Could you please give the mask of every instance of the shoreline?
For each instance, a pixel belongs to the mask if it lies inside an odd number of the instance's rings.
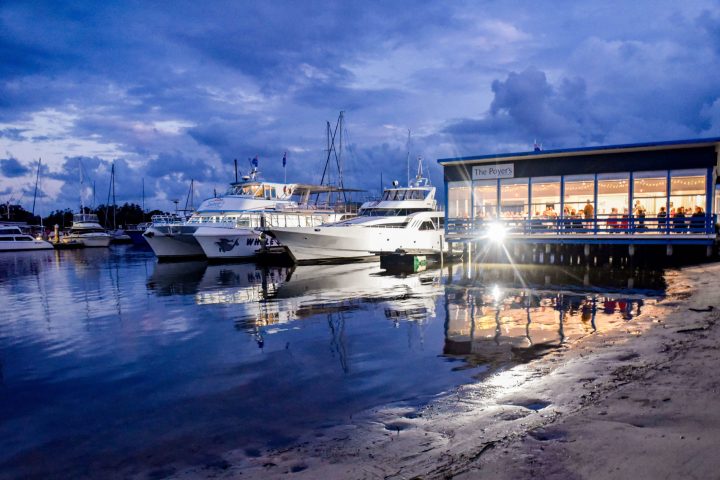
[[[715,326],[720,316],[720,262],[667,271],[668,296],[619,329],[593,334],[530,363],[509,368],[477,383],[464,385],[419,410],[394,404],[362,413],[347,424],[312,433],[291,448],[248,454],[241,450],[227,451],[223,470],[197,467],[178,472],[175,478],[213,477],[218,478],[426,478],[491,479],[570,478],[712,478],[720,468],[720,457],[714,451],[720,440],[720,373],[716,367],[720,345],[720,330]]]

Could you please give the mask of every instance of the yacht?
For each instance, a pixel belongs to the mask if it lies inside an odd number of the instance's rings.
[[[53,247],[49,242],[39,239],[34,238],[30,235],[23,233],[19,227],[14,225],[0,225],[0,251],[38,250],[45,249],[52,249]]]
[[[62,242],[67,244],[72,243],[80,243],[85,247],[108,247],[113,237],[100,225],[97,214],[81,213],[73,215],[73,223],[68,233],[62,237]]]
[[[229,219],[224,219],[218,223],[201,226],[195,231],[194,236],[208,259],[214,260],[223,259],[228,260],[248,258],[257,254],[259,249],[279,245],[273,238],[264,236],[262,230],[275,227],[315,227],[326,223],[339,221],[355,216],[343,203],[333,206],[330,198],[332,194],[344,191],[331,186],[295,184],[283,185],[284,191],[292,193],[291,201],[281,201],[270,207],[266,206],[261,209],[232,212]],[[251,196],[262,196],[262,191],[275,184],[258,183],[244,185],[243,189]],[[325,197],[323,201],[318,201],[321,194]]]
[[[159,260],[184,257],[237,258],[253,256],[261,246],[261,230],[267,223],[286,222],[291,226],[294,218],[301,225],[316,225],[324,221],[331,221],[343,217],[334,217],[335,212],[302,207],[304,201],[309,201],[310,195],[320,189],[334,188],[290,183],[276,183],[257,180],[258,171],[254,167],[250,174],[243,177],[241,181],[232,183],[224,195],[204,200],[196,211],[184,222],[161,223],[155,221],[143,234]]]
[[[382,198],[378,201],[363,204],[356,217],[316,227],[269,227],[269,234],[285,247],[296,261],[305,263],[332,260],[371,258],[380,253],[401,250],[431,252],[440,252],[443,244],[444,224],[444,212],[437,210],[436,190],[422,174],[422,164],[419,165],[418,174],[408,187],[399,187],[396,181],[392,188],[385,189]]]

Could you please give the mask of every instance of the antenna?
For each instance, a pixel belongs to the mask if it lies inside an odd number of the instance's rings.
[[[235,183],[238,183],[238,173],[237,160],[235,157],[234,161],[235,179]]]
[[[409,128],[408,130],[408,135],[406,148],[407,148],[406,162],[407,166],[407,183],[406,185],[410,186],[410,152],[411,132]]]

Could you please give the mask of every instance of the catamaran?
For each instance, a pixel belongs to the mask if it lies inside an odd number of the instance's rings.
[[[406,187],[399,187],[396,181],[392,188],[385,189],[382,197],[379,201],[363,203],[356,217],[316,227],[269,227],[269,234],[285,247],[296,261],[307,263],[329,260],[370,258],[384,252],[394,252],[398,250],[430,252],[440,252],[443,247],[444,213],[437,209],[436,190],[422,174],[422,163],[420,161],[416,178]]]

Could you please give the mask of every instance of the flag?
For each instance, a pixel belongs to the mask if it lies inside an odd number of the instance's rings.
[[[254,167],[258,167],[259,162],[258,160],[258,156],[256,155],[252,160],[252,162],[251,162]]]
[[[285,151],[283,158],[283,168],[287,167],[286,166],[287,160],[286,155],[287,157],[287,153]]]

